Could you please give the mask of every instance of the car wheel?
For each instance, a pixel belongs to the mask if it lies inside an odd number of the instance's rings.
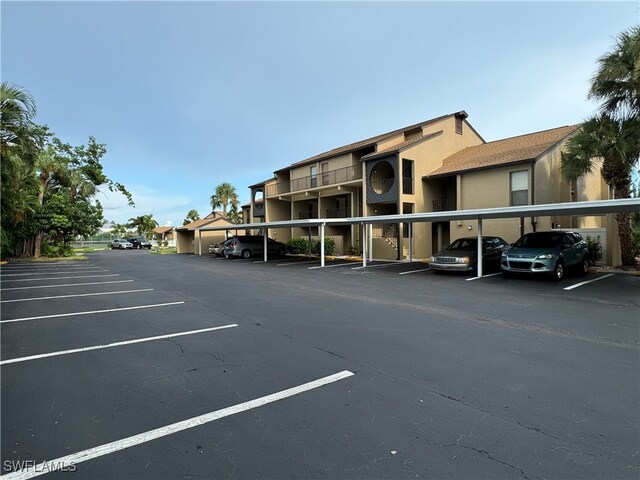
[[[588,273],[589,269],[589,262],[587,257],[585,256],[582,260],[580,267],[581,268],[580,273],[583,274],[583,275]]]
[[[249,250],[245,249],[246,250],[243,250],[241,254],[242,258],[247,259],[249,259],[251,256],[251,252]]]
[[[564,264],[562,261],[558,261],[556,264],[553,274],[553,279],[557,281],[561,280],[564,276],[565,272]]]

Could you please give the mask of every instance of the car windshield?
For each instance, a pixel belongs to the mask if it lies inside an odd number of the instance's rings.
[[[557,232],[559,233],[532,233],[524,236],[516,242],[515,246],[522,248],[553,248],[560,245],[564,237],[564,233]]]
[[[446,250],[472,250],[477,248],[477,239],[458,239],[446,248]]]

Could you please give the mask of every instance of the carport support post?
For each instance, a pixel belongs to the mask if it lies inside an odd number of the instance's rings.
[[[267,262],[268,258],[267,249],[267,235],[268,229],[265,229],[263,238],[264,244],[264,249],[263,256],[264,262]]]
[[[369,262],[371,263],[373,260],[373,224],[369,224],[368,227],[368,248]]]
[[[366,228],[366,224],[362,223],[362,255],[363,267],[366,267],[367,261],[367,245]]]
[[[410,221],[408,224],[408,252],[409,257],[408,259],[410,264],[412,261],[412,253],[413,255],[412,248],[412,224]]]
[[[482,238],[482,219],[478,217],[478,228],[477,251],[477,277],[483,277],[483,268],[482,255],[483,251]]]
[[[320,250],[321,262],[320,266],[323,267],[325,266],[325,248],[324,250],[325,244],[325,225],[323,222],[320,226]]]
[[[202,245],[201,232],[202,231],[198,230],[198,238],[199,236],[198,243],[198,255],[201,256],[202,254]]]

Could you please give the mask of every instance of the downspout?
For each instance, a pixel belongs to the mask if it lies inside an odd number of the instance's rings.
[[[536,204],[535,199],[535,159],[531,164],[531,173],[532,171],[531,180],[531,204],[534,205]],[[530,220],[533,232],[536,232],[536,227],[537,221],[536,223],[535,217],[531,217]]]

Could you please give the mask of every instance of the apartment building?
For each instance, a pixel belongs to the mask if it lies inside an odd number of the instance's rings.
[[[315,218],[342,218],[547,203],[608,198],[608,191],[599,172],[573,183],[559,175],[561,152],[566,140],[579,129],[580,125],[567,126],[487,143],[468,121],[466,112],[460,111],[327,151],[275,171],[273,177],[251,186],[251,201],[246,210],[247,222],[254,223]],[[441,222],[416,224],[412,230],[414,257],[427,257],[456,238],[475,234],[476,225],[472,223]],[[498,220],[485,224],[484,233],[500,235],[509,241],[515,241],[523,232],[558,227],[603,226],[600,219],[536,218]],[[373,254],[375,258],[404,259],[408,253],[409,229],[403,224],[375,224],[373,228]],[[337,253],[361,250],[361,230],[358,225],[327,226],[325,235],[334,239]],[[285,242],[290,238],[318,235],[317,229],[297,228],[269,230],[269,235]]]

